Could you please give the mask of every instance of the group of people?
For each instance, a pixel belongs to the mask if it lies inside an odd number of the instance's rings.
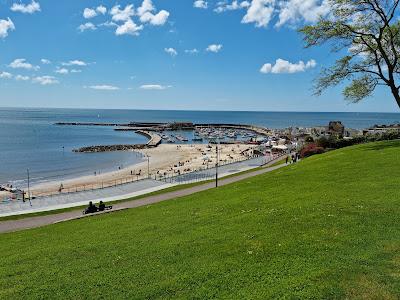
[[[289,157],[289,155],[286,156],[286,164],[290,163],[289,162],[289,158],[291,158],[290,164],[291,163],[296,163],[300,158],[300,154],[296,152],[292,153]]]
[[[85,209],[84,214],[88,214],[92,213],[101,212],[103,211],[112,209],[112,206],[106,206],[104,202],[102,201],[99,202],[99,206],[98,207],[91,201],[90,200],[88,207]]]

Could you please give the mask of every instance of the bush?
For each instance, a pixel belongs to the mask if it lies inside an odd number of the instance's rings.
[[[320,137],[317,141],[317,143],[316,143],[318,147],[327,148],[329,148],[329,142],[328,138],[324,137]]]
[[[312,143],[314,144],[309,144],[307,145],[301,150],[300,155],[302,158],[309,157],[316,154],[320,154],[326,152],[323,150],[325,149],[316,145],[318,144]]]
[[[313,137],[309,136],[308,135],[305,139],[305,142],[308,143],[313,143],[314,141]]]

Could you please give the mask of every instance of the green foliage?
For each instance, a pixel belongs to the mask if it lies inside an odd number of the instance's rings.
[[[313,143],[314,141],[313,137],[309,136],[308,135],[305,139],[305,142],[308,143]]]
[[[352,81],[351,84],[344,89],[343,94],[347,100],[351,101],[352,102],[358,102],[371,95],[375,89],[377,82],[378,81],[371,76],[369,75],[365,75],[361,77]]]
[[[247,179],[241,182],[170,201],[102,216],[88,218],[21,232],[0,235],[0,299],[264,299],[398,299],[400,295],[399,267],[400,233],[400,161],[398,157],[400,141],[360,145],[315,156],[271,173]]]
[[[325,149],[329,148],[330,149],[339,149],[341,148],[359,144],[372,142],[379,141],[385,141],[396,140],[400,139],[400,131],[396,130],[389,130],[382,133],[370,134],[365,135],[367,136],[359,136],[349,139],[339,138],[335,138],[333,135],[328,138],[324,137],[320,137],[316,142],[317,146],[321,147]]]
[[[329,44],[333,52],[343,52],[350,53],[337,60],[335,65],[330,68],[324,68],[317,80],[314,88],[315,94],[319,95],[328,88],[344,82],[349,83],[343,92],[345,99],[354,102],[359,102],[372,94],[377,85],[387,85],[400,108],[399,82],[400,68],[399,52],[400,48],[400,22],[397,18],[399,0],[391,0],[387,1],[375,0],[330,0],[331,8],[331,14],[325,18],[321,18],[316,24],[303,27],[299,31],[303,36],[306,47]]]

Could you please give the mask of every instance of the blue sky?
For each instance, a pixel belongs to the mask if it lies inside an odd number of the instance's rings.
[[[285,6],[278,0],[225,1],[163,0],[98,1],[42,0],[0,0],[0,106],[27,107],[56,107],[158,109],[233,110],[296,111],[361,111],[398,112],[398,108],[388,92],[382,88],[376,91],[375,96],[359,104],[348,104],[343,100],[340,87],[330,90],[321,97],[313,97],[311,89],[313,80],[322,66],[329,66],[336,59],[327,48],[304,49],[301,37],[296,31],[299,26],[314,22],[319,15],[327,13],[328,8],[325,0],[289,0]]]

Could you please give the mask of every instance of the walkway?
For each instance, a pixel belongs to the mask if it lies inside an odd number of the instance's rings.
[[[24,202],[20,201],[12,201],[0,204],[0,218],[2,217],[55,210],[86,205],[89,201],[98,202],[102,200],[106,202],[130,198],[146,194],[166,188],[173,185],[150,179],[145,179],[125,184],[105,188],[71,193],[65,193],[37,198],[32,201],[32,207],[28,201]]]
[[[29,202],[16,201],[0,202],[0,218],[3,217],[48,211],[87,205],[88,201],[97,202],[101,201],[108,202],[136,197],[177,185],[182,184],[209,180],[215,178],[216,168],[209,169],[180,175],[163,180],[146,179],[100,189],[89,190],[78,192],[57,194],[43,197],[39,197],[31,201],[31,206]],[[265,157],[257,157],[244,161],[236,162],[219,167],[219,177],[222,177],[249,170],[265,164]]]
[[[24,219],[7,221],[0,222],[0,233],[15,231],[39,227],[65,221],[82,218],[91,216],[83,216],[81,210],[75,210],[73,211],[44,216],[30,217]],[[215,187],[215,183],[212,182],[173,192],[170,192],[153,196],[149,196],[139,200],[134,200],[115,204],[112,211],[103,213],[109,213],[121,210],[143,206],[161,202],[193,194],[199,192],[211,189]],[[249,178],[257,175],[264,174],[285,166],[285,163],[277,166],[266,168],[220,180],[218,185],[222,186]],[[102,213],[98,213],[97,215]]]

